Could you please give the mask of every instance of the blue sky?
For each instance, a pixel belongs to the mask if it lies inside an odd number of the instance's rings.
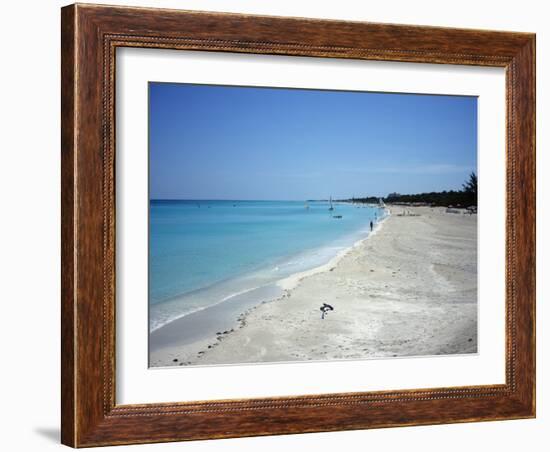
[[[410,193],[459,189],[471,171],[476,171],[477,137],[477,98],[468,97],[241,87],[156,83],[149,83],[149,148],[150,198],[155,199],[215,199],[294,200],[359,197],[364,196],[386,196],[389,192]]]

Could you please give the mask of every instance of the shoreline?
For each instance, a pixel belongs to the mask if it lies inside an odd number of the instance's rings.
[[[348,254],[354,249],[376,234],[390,214],[389,209],[384,208],[384,216],[375,222],[373,230],[367,231],[367,235],[356,240],[349,246],[339,251],[325,263],[289,275],[266,285],[242,290],[235,294],[230,295],[215,304],[200,308],[182,315],[159,327],[149,331],[149,365],[156,368],[190,364],[193,356],[200,357],[207,350],[219,345],[220,341],[246,324],[246,317],[254,310],[267,303],[276,302],[286,297],[288,292],[301,282],[305,278],[331,270]],[[186,342],[182,344],[178,336],[181,330],[195,330],[197,322],[205,330],[201,336],[209,336],[193,340],[198,334],[193,332],[186,337]],[[203,318],[206,313],[215,317],[220,311],[224,318],[216,322],[219,328],[212,328],[211,322]],[[244,297],[244,303],[238,303],[239,296],[247,295],[258,296],[263,299],[254,298],[251,303]],[[236,302],[243,306],[232,309],[229,303]],[[274,293],[271,289],[276,289],[279,293]],[[271,296],[265,294],[271,292]]]
[[[375,227],[373,231],[368,231],[368,222],[352,232],[348,232],[336,240],[319,245],[313,248],[297,251],[284,257],[274,263],[276,270],[298,260],[315,260],[304,265],[305,269],[294,268],[290,274],[264,277],[269,273],[271,267],[265,264],[247,273],[217,281],[210,285],[171,297],[160,303],[155,303],[149,306],[149,334],[152,334],[188,316],[214,308],[223,303],[234,299],[251,292],[261,291],[271,284],[285,290],[285,281],[290,281],[298,275],[304,275],[300,278],[329,264],[339,256],[344,255],[361,241],[367,238],[375,232],[377,225],[381,223],[388,214],[388,210],[383,207],[379,207],[384,213],[379,220],[372,219]],[[204,296],[211,299],[209,304],[197,303],[194,299]],[[316,255],[320,252],[325,254],[335,246],[339,248],[335,255],[333,251],[319,259]],[[342,239],[349,242],[342,245],[336,243]],[[155,316],[151,317],[151,310],[156,310]],[[191,301],[191,306],[184,304]]]
[[[388,209],[385,209],[385,213],[384,217],[377,221],[373,230],[368,232],[367,236],[363,237],[356,241],[350,246],[340,251],[326,263],[318,266],[311,269],[298,272],[276,282],[276,284],[284,290],[292,290],[305,278],[331,270],[331,268],[336,267],[340,261],[354,249],[362,245],[367,240],[375,235],[382,228],[383,224],[391,214]]]
[[[406,209],[392,205],[390,214],[384,216],[373,231],[320,266],[288,276],[276,283],[283,293],[274,299],[258,302],[237,316],[236,326],[215,335],[215,340],[198,341],[191,346],[174,344],[153,352],[150,363],[156,367],[180,365],[202,365],[300,361],[327,359],[355,359],[379,357],[473,353],[477,351],[476,252],[476,217],[446,213],[441,208],[406,207],[416,215],[398,215]],[[324,320],[320,320],[319,305],[326,301],[336,308]],[[436,332],[426,337],[418,337],[418,331],[426,332],[427,325]],[[462,241],[459,248],[452,241]],[[469,267],[463,269],[465,261]],[[465,290],[460,283],[466,283]]]

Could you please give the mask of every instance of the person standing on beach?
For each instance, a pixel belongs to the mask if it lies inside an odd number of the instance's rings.
[[[372,232],[373,228],[373,223],[374,222],[370,221],[370,229]]]

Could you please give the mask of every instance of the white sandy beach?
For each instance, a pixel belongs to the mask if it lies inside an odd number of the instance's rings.
[[[151,356],[151,363],[156,366],[181,364],[209,365],[215,364],[369,358],[382,357],[473,353],[477,350],[477,215],[445,213],[443,208],[392,206],[390,217],[377,227],[376,233],[322,267],[286,279],[280,283],[285,290],[281,298],[260,305],[241,315],[234,330],[190,347],[176,344],[155,350]],[[320,306],[327,302],[335,308],[322,321]],[[399,216],[405,209],[419,216]]]

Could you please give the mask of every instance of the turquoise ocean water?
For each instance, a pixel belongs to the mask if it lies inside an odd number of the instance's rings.
[[[149,329],[153,331],[183,316],[246,297],[260,302],[277,295],[276,282],[295,273],[310,269],[326,263],[339,252],[368,234],[370,221],[376,222],[383,218],[384,210],[380,208],[354,205],[349,203],[335,203],[331,212],[327,202],[269,201],[231,201],[151,200],[149,223]]]

